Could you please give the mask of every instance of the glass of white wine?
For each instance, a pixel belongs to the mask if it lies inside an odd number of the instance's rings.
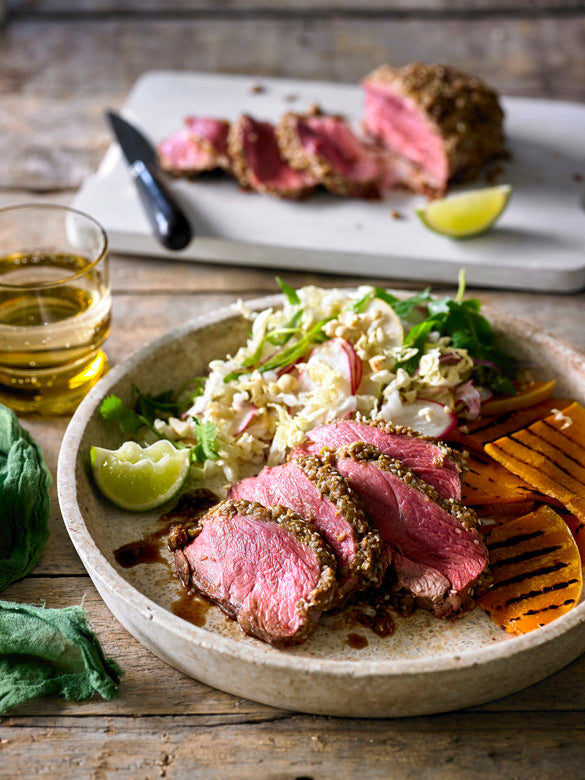
[[[92,217],[65,206],[25,204],[0,210],[0,401],[18,413],[63,414],[72,411],[107,368],[107,358],[101,347],[111,328],[111,298],[108,267],[108,243],[105,231]]]

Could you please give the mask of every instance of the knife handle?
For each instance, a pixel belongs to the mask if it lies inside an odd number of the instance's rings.
[[[131,167],[131,172],[147,214],[153,228],[161,243],[170,250],[179,250],[187,246],[192,237],[192,231],[189,223],[185,215],[163,182],[152,168],[141,161],[137,161]]]

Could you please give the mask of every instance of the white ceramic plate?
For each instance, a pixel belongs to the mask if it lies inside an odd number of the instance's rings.
[[[234,351],[245,339],[249,324],[232,310],[201,317],[155,341],[112,371],[89,393],[75,414],[64,437],[58,468],[58,491],[63,518],[73,542],[98,591],[115,616],[143,644],[175,668],[216,688],[270,705],[319,714],[365,717],[416,715],[439,712],[477,704],[518,690],[561,668],[585,650],[585,603],[550,625],[521,637],[510,637],[494,627],[480,609],[452,624],[432,618],[423,612],[397,621],[394,635],[382,639],[368,629],[350,624],[341,616],[324,616],[314,637],[299,647],[280,651],[245,635],[215,607],[208,608],[203,626],[195,626],[172,613],[182,591],[167,562],[142,564],[124,569],[116,561],[113,551],[157,529],[159,513],[135,516],[117,509],[101,498],[91,482],[88,452],[92,444],[115,448],[122,442],[114,427],[105,423],[97,411],[103,397],[112,392],[130,401],[133,383],[150,393],[181,385],[187,379],[205,373],[208,361]],[[506,348],[542,367],[542,377],[557,376],[559,394],[585,401],[585,356],[563,342],[514,319],[491,313],[490,317]],[[360,634],[368,643],[359,650],[349,634]],[[281,300],[277,296],[252,303],[262,308]]]

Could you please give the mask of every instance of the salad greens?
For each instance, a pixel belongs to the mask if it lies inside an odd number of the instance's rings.
[[[154,396],[150,394],[143,393],[134,385],[136,399],[133,407],[128,406],[117,396],[113,394],[106,396],[100,406],[100,413],[107,422],[117,423],[122,433],[132,435],[137,433],[140,428],[146,427],[160,439],[168,439],[178,450],[189,446],[165,436],[155,427],[155,420],[159,418],[166,419],[171,416],[178,417],[192,404],[192,396],[185,402],[178,402],[178,394],[171,390],[164,391]],[[210,422],[201,422],[197,417],[192,416],[196,444],[190,447],[192,459],[197,461],[214,460],[219,457],[215,425]]]
[[[415,373],[431,333],[436,333],[440,337],[449,337],[454,348],[465,349],[474,360],[473,377],[479,385],[487,387],[496,393],[517,394],[512,380],[516,369],[516,362],[514,358],[496,347],[492,326],[480,313],[481,302],[475,298],[463,300],[465,288],[465,274],[462,270],[459,275],[459,283],[456,297],[433,298],[430,287],[405,299],[399,299],[382,288],[376,287],[352,305],[357,314],[364,310],[372,298],[378,298],[391,306],[405,326],[406,334],[403,346],[415,349],[415,353],[397,361],[396,367],[405,369],[410,376]]]
[[[393,309],[404,325],[406,334],[403,345],[408,356],[397,359],[395,369],[402,368],[411,376],[415,374],[432,333],[435,338],[448,337],[454,348],[465,349],[474,361],[472,377],[479,385],[489,388],[494,392],[515,395],[516,391],[512,379],[515,373],[516,360],[496,346],[493,330],[487,319],[480,314],[481,302],[475,298],[463,300],[465,289],[465,273],[461,270],[456,297],[433,298],[430,287],[405,299],[400,299],[380,287],[374,287],[349,307],[356,313],[362,313],[374,298],[380,299]],[[224,382],[230,382],[239,376],[257,369],[262,373],[287,367],[300,359],[312,345],[328,340],[323,328],[333,317],[324,318],[304,332],[302,328],[302,302],[297,292],[277,276],[276,280],[287,300],[296,309],[286,326],[269,331],[259,342],[253,354],[243,361],[241,367],[225,376]],[[284,347],[295,335],[298,339],[289,347],[277,351],[266,360],[262,360],[265,343]]]

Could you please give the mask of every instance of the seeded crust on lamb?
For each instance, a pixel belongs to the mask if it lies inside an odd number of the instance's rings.
[[[495,92],[483,81],[449,66],[415,62],[401,67],[379,66],[361,82],[366,93],[364,127],[365,131],[395,152],[402,154],[419,166],[427,176],[426,187],[434,194],[442,194],[450,181],[469,181],[476,178],[481,168],[489,159],[505,156],[503,124],[504,114]],[[419,133],[425,143],[416,144]]]
[[[477,530],[478,520],[474,512],[452,500],[441,499],[433,488],[415,475],[397,459],[384,456],[377,447],[361,442],[355,443],[322,453],[323,460],[334,464],[361,498],[386,544],[388,559],[396,578],[396,591],[413,595],[420,605],[439,618],[454,617],[472,606],[472,595],[478,583],[484,578],[487,565],[487,551]]]
[[[231,487],[228,498],[252,500],[266,506],[282,505],[297,513],[316,528],[330,546],[337,560],[337,577],[339,585],[333,607],[337,607],[349,598],[352,592],[381,584],[386,567],[386,562],[381,537],[365,516],[361,503],[347,482],[332,465],[324,463],[314,455],[299,454],[288,463],[273,467],[266,467],[256,476],[245,479]]]
[[[259,503],[242,500],[225,500],[196,521],[171,529],[168,546],[174,553],[177,574],[187,590],[193,588],[215,602],[227,614],[236,620],[244,632],[280,647],[301,643],[315,630],[320,614],[330,607],[336,590],[335,559],[330,549],[313,527],[291,511],[282,507],[264,508]]]
[[[341,420],[319,426],[307,432],[307,440],[292,451],[290,458],[303,452],[318,455],[324,447],[334,449],[359,440],[378,447],[383,454],[397,458],[416,474],[435,488],[440,497],[457,499],[461,499],[461,474],[466,470],[466,462],[463,456],[444,443],[432,437],[426,436],[405,426],[398,426],[384,420],[370,420],[359,416],[354,420]]]
[[[317,179],[309,173],[292,168],[281,155],[274,128],[270,122],[258,121],[248,115],[243,115],[231,126],[228,138],[228,149],[232,165],[232,170],[242,188],[287,199],[302,199],[312,192],[318,183]]]
[[[162,169],[171,175],[195,178],[199,173],[220,168],[230,172],[231,166],[227,146],[227,141],[230,124],[227,120],[205,117],[187,116],[184,121],[185,126],[161,141],[157,148],[159,163]]]
[[[370,198],[381,198],[380,183],[382,174],[379,158],[372,145],[365,142],[357,137],[349,125],[342,117],[322,114],[316,111],[308,114],[285,113],[277,126],[276,133],[282,155],[294,169],[310,172],[329,191],[342,196]]]

